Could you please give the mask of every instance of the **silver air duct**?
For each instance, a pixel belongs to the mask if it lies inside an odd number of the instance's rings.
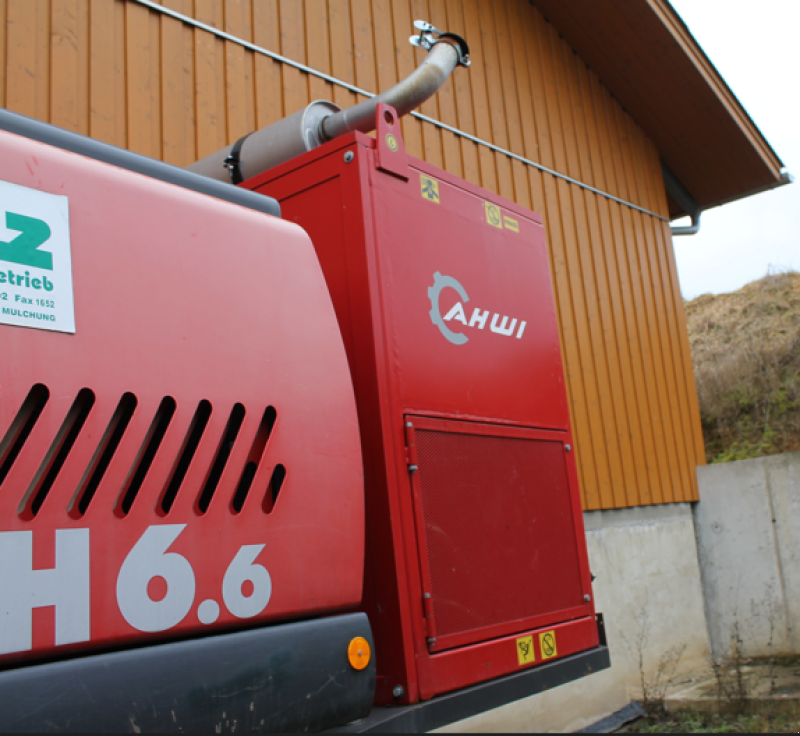
[[[411,37],[410,42],[429,51],[424,61],[410,76],[385,92],[345,110],[328,101],[315,101],[305,108],[269,126],[247,135],[238,141],[187,167],[191,171],[221,181],[235,184],[276,166],[337,137],[353,131],[369,132],[375,128],[376,105],[381,102],[391,105],[400,117],[418,107],[437,92],[457,66],[470,66],[467,43],[457,35],[440,32],[425,21],[416,21],[415,26],[421,34]]]

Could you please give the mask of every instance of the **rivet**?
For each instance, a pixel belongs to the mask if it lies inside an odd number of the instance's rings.
[[[405,693],[405,691],[403,687],[398,685],[394,688],[392,692],[394,697],[397,699],[399,699],[403,697]]]
[[[354,157],[354,153],[351,151],[347,151],[344,155],[344,159],[345,163],[349,163],[353,161]]]
[[[587,594],[585,595],[584,596],[584,601],[587,603],[591,602],[591,596]]]
[[[571,446],[569,445],[565,445],[565,450],[568,452],[572,451],[571,450]]]
[[[418,466],[416,465],[410,465],[408,466],[410,474],[411,473],[414,473],[418,471]]]

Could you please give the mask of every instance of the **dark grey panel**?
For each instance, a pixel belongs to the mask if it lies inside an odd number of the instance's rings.
[[[601,646],[595,649],[452,693],[410,706],[394,708],[375,708],[369,716],[360,722],[331,730],[338,733],[416,733],[427,732],[578,679],[610,667],[610,657],[607,647]]]
[[[373,703],[375,687],[375,658],[361,673],[351,668],[346,655],[350,640],[363,635],[374,649],[369,622],[364,614],[348,614],[319,620],[289,624],[21,668],[0,673],[0,732],[268,732],[319,731],[366,717]]]

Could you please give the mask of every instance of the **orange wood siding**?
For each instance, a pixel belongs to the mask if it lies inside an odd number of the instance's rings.
[[[698,499],[694,468],[705,460],[683,307],[668,224],[410,116],[402,121],[407,151],[543,214],[546,224],[585,509],[615,508]],[[440,93],[422,107],[422,113],[661,215],[669,215],[656,147],[529,0],[163,0],[162,5],[362,88],[380,93],[411,72],[425,54],[407,44],[415,17],[464,36],[471,46],[472,68],[458,70]],[[321,97],[347,107],[360,99],[355,94],[129,0],[2,0],[0,95],[6,108],[184,167],[255,128],[265,126]]]

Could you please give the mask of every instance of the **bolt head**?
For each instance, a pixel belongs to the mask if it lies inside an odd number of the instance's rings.
[[[591,597],[589,594],[585,594],[587,595],[584,595],[584,601],[587,603],[591,602]]]
[[[349,163],[353,161],[354,157],[354,153],[351,151],[347,151],[344,155],[344,159],[345,163]]]
[[[399,685],[394,688],[392,692],[393,696],[397,699],[399,699],[403,697],[405,693],[405,691],[403,687]]]
[[[568,452],[570,452],[572,448],[571,449],[571,445],[565,445],[565,450]]]

